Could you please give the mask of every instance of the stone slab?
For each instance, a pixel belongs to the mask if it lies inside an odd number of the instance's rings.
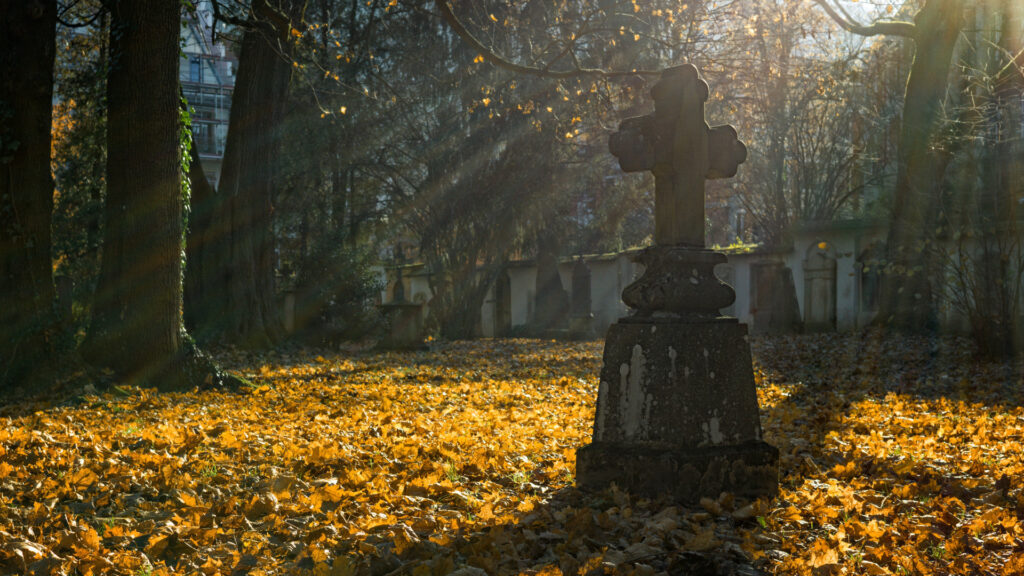
[[[746,325],[727,318],[709,321],[688,322],[667,318],[654,318],[641,321],[626,319],[611,326],[607,334],[598,397],[593,439],[597,442],[657,443],[661,442],[693,448],[741,443],[761,440],[761,429]]]
[[[423,341],[421,304],[405,302],[383,304],[380,308],[390,323],[390,328],[383,338],[377,345],[377,349],[388,350],[419,350],[427,348]]]
[[[706,496],[716,498],[723,490],[749,496],[774,495],[778,481],[778,451],[763,441],[746,325],[729,318],[686,320],[671,316],[624,319],[610,327],[606,339],[592,443],[577,452],[577,484],[584,489],[604,489],[613,483],[632,493],[650,496],[666,494],[677,500],[694,501]]]
[[[632,494],[648,497],[668,496],[673,500],[694,504],[703,497],[716,498],[724,491],[748,497],[773,496],[778,490],[778,449],[764,442],[756,441],[737,445],[691,448],[662,444],[593,443],[577,450],[577,485],[583,490],[603,490],[615,483],[618,487]]]

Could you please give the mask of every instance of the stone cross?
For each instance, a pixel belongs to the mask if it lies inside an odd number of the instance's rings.
[[[734,176],[747,151],[731,126],[709,127],[703,118],[708,89],[695,67],[686,65],[666,70],[652,92],[656,110],[652,115],[625,120],[609,144],[624,171],[651,170],[655,176],[655,244],[639,254],[636,260],[644,265],[643,275],[624,289],[621,299],[635,311],[609,327],[605,343],[592,442],[577,451],[577,484],[584,489],[602,490],[613,484],[634,493],[654,497],[662,494],[693,503],[704,497],[716,498],[724,491],[753,497],[776,493],[778,480],[778,451],[763,441],[746,326],[719,312],[735,300],[735,292],[714,274],[714,266],[727,261],[726,255],[704,248],[704,180]]]
[[[655,202],[655,243],[659,245],[677,245],[704,248],[704,202],[705,180],[732,177],[746,157],[746,146],[738,139],[736,130],[727,124],[710,128],[705,120],[704,108],[710,90],[693,65],[687,64],[665,70],[651,92],[656,106],[653,114],[624,120],[609,142],[610,151],[619,159],[621,168],[627,172],[652,170],[656,179]]]

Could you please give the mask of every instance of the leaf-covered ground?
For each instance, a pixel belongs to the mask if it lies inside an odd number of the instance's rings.
[[[254,380],[252,390],[163,394],[134,388],[85,393],[61,404],[18,404],[0,409],[0,573],[51,574],[464,574],[1024,574],[1024,416],[1020,370],[973,363],[962,341],[893,340],[869,335],[754,339],[754,352],[766,439],[782,450],[781,493],[771,501],[750,502],[724,494],[693,508],[634,498],[617,491],[586,495],[573,489],[575,448],[589,442],[602,343],[571,344],[520,340],[445,344],[430,353],[225,355],[220,359]]]

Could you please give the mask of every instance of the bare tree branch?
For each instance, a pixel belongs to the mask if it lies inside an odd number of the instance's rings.
[[[218,22],[245,28],[249,26],[250,22],[245,19],[226,14],[222,12],[219,0],[212,0],[211,5],[213,14],[213,18],[211,26],[211,36],[215,42],[217,38],[216,26]]]
[[[63,26],[69,28],[79,28],[92,26],[108,8],[101,4],[101,7],[89,17],[77,22],[73,22],[65,19],[65,17],[81,0],[75,0],[67,4],[58,3],[58,7],[57,22]]]
[[[434,0],[443,20],[471,47],[479,52],[483,59],[494,65],[519,74],[529,75],[552,78],[571,78],[584,76],[617,77],[644,75],[658,76],[662,71],[644,70],[608,70],[579,67],[578,63],[573,68],[564,70],[550,70],[547,66],[543,67],[529,66],[514,62],[498,54],[492,49],[484,44],[471,33],[453,12],[447,0]],[[569,48],[575,43],[570,41]],[[565,55],[564,50],[560,57]]]
[[[851,18],[840,5],[839,9],[844,13],[842,14],[826,0],[814,0],[841,28],[854,34],[865,36],[888,35],[905,37],[915,39],[918,32],[915,24],[910,22],[882,20],[869,25],[860,24]]]

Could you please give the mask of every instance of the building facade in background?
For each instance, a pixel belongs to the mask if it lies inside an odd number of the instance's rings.
[[[183,94],[192,108],[192,123],[194,143],[197,147],[206,177],[215,187],[219,181],[227,133],[230,108],[237,70],[237,59],[221,36],[226,31],[223,24],[218,25],[216,39],[213,33],[213,17],[212,8],[208,0],[197,2],[196,10],[187,16],[182,33],[182,51],[179,74]]]

